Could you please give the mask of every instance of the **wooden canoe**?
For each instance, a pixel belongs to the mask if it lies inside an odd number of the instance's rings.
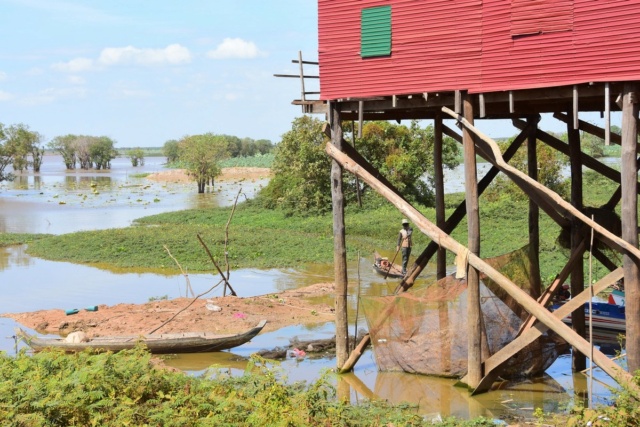
[[[91,338],[85,342],[68,342],[63,338],[44,338],[29,334],[20,328],[16,329],[17,335],[35,351],[40,351],[46,348],[59,348],[71,353],[88,349],[94,349],[100,351],[111,351],[115,352],[126,349],[130,349],[139,343],[143,343],[151,353],[158,354],[208,352],[229,349],[239,346],[249,341],[261,332],[267,321],[263,319],[257,326],[242,333],[220,335],[207,332],[194,332],[140,335],[120,336],[108,336]]]
[[[374,256],[373,270],[377,273],[388,278],[403,278],[404,276],[402,273],[402,267],[394,263],[389,262],[388,258],[382,256],[375,251]]]

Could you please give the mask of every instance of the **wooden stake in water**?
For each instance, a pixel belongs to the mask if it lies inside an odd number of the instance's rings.
[[[590,370],[589,383],[589,409],[593,408],[593,377],[594,373],[593,368],[593,355],[594,351],[593,336],[593,318],[592,301],[594,297],[594,292],[592,284],[592,257],[594,237],[594,231],[592,227],[590,241],[589,260],[589,287],[590,291],[589,306],[589,339],[590,345],[589,366]],[[594,216],[592,214],[592,221],[594,220]]]

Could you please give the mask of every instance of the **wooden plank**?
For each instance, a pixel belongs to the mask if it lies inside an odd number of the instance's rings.
[[[327,144],[325,150],[329,155],[351,173],[356,174],[372,188],[389,201],[427,236],[455,254],[468,252],[466,248],[450,236],[438,228],[426,218],[414,207],[396,195],[355,162],[331,144]],[[576,346],[585,354],[590,351],[590,345],[582,338],[576,335],[570,328],[539,304],[515,284],[473,253],[469,253],[468,258],[469,264],[488,276],[502,288],[527,310],[538,318],[545,325],[557,333],[570,344]],[[635,398],[640,398],[640,388],[634,383],[631,375],[622,369],[599,351],[594,351],[594,362],[615,380],[624,385]],[[442,111],[454,113],[447,108]],[[474,133],[479,132],[474,128]],[[494,141],[495,150],[497,146]]]
[[[344,202],[342,168],[338,162],[332,160],[331,175],[332,209],[333,215],[334,263],[335,290],[336,332],[336,349],[337,367],[341,368],[347,359],[349,346],[347,299],[347,290],[348,286],[347,273],[344,210]],[[343,146],[343,134],[340,114],[336,103],[330,103],[330,109],[331,143],[337,150],[341,150]]]
[[[621,183],[622,195],[621,211],[622,229],[622,238],[631,245],[638,247],[638,218],[637,210],[638,198],[636,190],[637,182],[636,162],[637,154],[638,109],[637,88],[635,84],[628,83],[624,86],[622,111],[622,126],[621,163],[622,179]],[[628,367],[630,372],[634,372],[640,368],[640,272],[636,260],[626,254],[623,258],[626,311],[626,343]]]

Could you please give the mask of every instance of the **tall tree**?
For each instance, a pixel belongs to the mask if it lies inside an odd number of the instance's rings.
[[[326,212],[331,209],[330,174],[330,160],[324,150],[327,140],[322,131],[323,122],[304,115],[294,120],[291,130],[283,135],[282,141],[276,146],[274,163],[272,167],[274,177],[261,193],[259,198],[266,207],[280,207],[292,213]],[[432,156],[434,139],[432,126],[421,128],[417,122],[412,122],[409,127],[380,121],[366,123],[363,129],[363,137],[356,141],[357,150],[407,197],[425,203],[432,203],[433,199],[433,161]],[[444,162],[447,167],[454,167],[457,163],[457,146],[454,140],[447,139],[444,144],[443,152]],[[352,176],[345,176],[343,187],[345,194],[355,196],[358,183]],[[346,134],[349,134],[350,122],[343,125]]]
[[[265,188],[261,192],[259,198],[266,207],[272,208],[279,207],[290,213],[303,213],[326,212],[331,209],[331,196],[329,175],[331,166],[331,162],[324,150],[328,138],[322,133],[323,122],[308,115],[294,119],[291,130],[285,133],[275,150],[275,157],[272,167],[273,177]]]
[[[111,139],[105,136],[99,137],[90,137],[89,148],[89,152],[92,163],[94,164],[96,169],[110,169],[111,165],[110,162],[117,156],[117,152],[114,147],[115,142]]]
[[[78,137],[75,135],[70,134],[63,136],[58,136],[56,137],[48,143],[48,147],[53,150],[59,153],[62,157],[66,167],[69,170],[75,169],[77,159],[76,146],[75,142]]]
[[[9,173],[5,173],[6,167],[10,165],[12,161],[12,156],[10,151],[6,143],[6,138],[4,125],[0,122],[0,182],[7,180],[13,180],[13,174]]]
[[[167,159],[167,163],[173,163],[179,160],[179,142],[176,140],[169,140],[164,143],[163,150],[164,155]]]
[[[42,156],[44,151],[40,146],[42,138],[40,134],[30,130],[28,126],[23,124],[18,124],[10,126],[4,130],[6,141],[6,148],[12,157],[12,164],[14,171],[22,172],[32,165],[35,171],[39,171],[42,160]],[[32,161],[27,160],[30,155],[32,157]]]
[[[128,152],[131,163],[133,167],[142,166],[144,165],[144,151],[140,148],[136,148]]]
[[[198,193],[204,193],[206,184],[210,182],[212,186],[215,178],[221,173],[220,162],[229,157],[228,146],[228,141],[223,135],[215,135],[211,133],[189,136],[183,138],[179,143],[179,158],[189,176],[193,178],[196,182],[198,187]]]

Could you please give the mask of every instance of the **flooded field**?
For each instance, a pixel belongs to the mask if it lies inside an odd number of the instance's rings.
[[[61,161],[53,156],[45,159],[42,174],[18,177],[14,182],[0,184],[0,232],[50,233],[59,234],[91,229],[103,229],[129,226],[136,218],[162,212],[198,207],[231,205],[240,187],[250,198],[267,180],[219,182],[208,194],[197,194],[195,184],[159,183],[135,175],[162,170],[163,158],[148,158],[145,167],[133,169],[127,159],[115,159],[112,170],[103,172],[65,172]],[[340,392],[349,394],[354,402],[364,398],[378,397],[394,403],[409,402],[418,405],[420,413],[434,417],[452,415],[467,418],[481,415],[500,419],[518,417],[531,418],[535,408],[541,408],[546,412],[562,412],[577,400],[585,401],[591,392],[596,401],[605,403],[610,395],[606,385],[614,385],[603,373],[597,371],[593,389],[589,391],[586,376],[570,373],[570,355],[563,355],[553,364],[544,377],[519,383],[503,383],[498,390],[473,398],[465,390],[454,386],[454,380],[399,373],[378,373],[373,353],[369,349],[356,366],[355,373],[341,377],[338,386]],[[0,305],[0,313],[20,312],[54,308],[64,309],[102,304],[143,303],[158,297],[172,298],[186,295],[184,278],[180,274],[170,275],[109,271],[87,266],[42,260],[27,255],[25,245],[0,249],[0,285],[3,295]],[[293,326],[260,335],[251,342],[227,352],[181,355],[167,359],[170,365],[198,376],[214,363],[240,373],[245,367],[245,358],[255,351],[288,345],[291,338],[307,339],[328,338],[334,336],[334,324],[327,323],[312,327]],[[329,265],[310,265],[297,270],[268,270],[244,269],[231,271],[231,282],[240,296],[259,295],[333,280],[333,267]],[[364,257],[348,266],[350,281],[360,280],[361,294],[373,296],[391,294],[396,283],[376,275],[371,268],[372,260]],[[280,365],[290,381],[313,381],[323,370],[335,367],[335,359],[288,359]],[[14,332],[15,322],[0,317],[0,349],[11,354],[15,351]],[[196,294],[205,291],[218,279],[210,274],[191,274],[190,282]],[[350,296],[350,319],[355,319],[356,297]],[[359,311],[358,325],[366,328],[366,322]],[[610,336],[610,344],[615,343],[615,336]],[[333,295],[327,295],[327,301],[332,301]],[[427,280],[434,272],[427,272]]]

